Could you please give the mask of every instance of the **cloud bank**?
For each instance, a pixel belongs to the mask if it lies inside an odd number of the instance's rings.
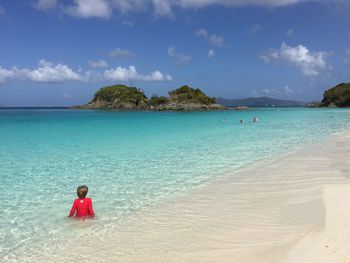
[[[38,0],[34,6],[39,10],[45,10],[53,8],[59,5],[62,7],[66,14],[83,18],[103,18],[107,19],[111,17],[114,11],[115,11],[123,15],[128,13],[137,12],[145,12],[151,9],[156,16],[167,17],[174,17],[174,10],[179,9],[198,9],[216,5],[228,7],[252,6],[271,7],[275,8],[313,0],[71,0],[72,4],[67,4],[67,1],[59,0]]]
[[[82,76],[78,73],[69,68],[67,65],[60,64],[54,65],[51,63],[44,60],[40,60],[39,63],[38,68],[32,70],[27,68],[20,68],[14,67],[10,69],[5,69],[0,66],[0,82],[4,82],[8,79],[19,79],[32,81],[37,82],[60,82],[68,80],[82,80]]]
[[[0,66],[0,83],[4,83],[8,80],[20,80],[45,83],[56,83],[68,81],[86,81],[84,82],[100,81],[172,81],[172,75],[164,74],[158,70],[146,75],[139,74],[137,71],[135,66],[130,66],[126,68],[120,66],[113,69],[107,69],[102,72],[93,71],[79,72],[73,70],[66,65],[60,64],[55,65],[45,60],[39,60],[38,68],[34,69],[12,67],[11,69],[7,69]],[[93,65],[101,67],[102,63],[99,61]]]

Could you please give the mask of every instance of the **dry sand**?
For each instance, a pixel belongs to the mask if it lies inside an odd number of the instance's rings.
[[[335,185],[333,186],[327,186],[324,191],[324,200],[326,207],[326,218],[325,227],[322,231],[309,234],[308,236],[303,239],[292,249],[290,251],[283,262],[286,263],[350,263],[350,206],[349,202],[350,198],[350,185]]]
[[[150,262],[219,262],[276,263],[349,262],[350,252],[350,168],[350,132],[335,134],[325,142],[307,146],[300,150],[268,160],[264,160],[230,175],[224,175],[187,194],[161,204],[150,211],[141,213],[100,234],[93,240],[79,240],[74,244],[68,241],[62,244],[45,245],[45,251],[38,250],[22,257],[17,258],[18,262]]]

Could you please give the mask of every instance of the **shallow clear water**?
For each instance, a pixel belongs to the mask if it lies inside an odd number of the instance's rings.
[[[211,179],[237,169],[254,161],[287,152],[310,142],[320,140],[332,133],[348,127],[350,122],[350,109],[320,109],[282,108],[278,109],[257,109],[246,111],[205,112],[185,113],[163,112],[111,112],[64,110],[0,110],[0,228],[0,259],[8,258],[20,251],[25,251],[38,244],[44,245],[52,240],[63,239],[73,233],[79,227],[75,222],[66,218],[75,196],[76,186],[87,183],[97,216],[93,221],[92,235],[98,235],[106,226],[115,224],[134,213],[143,209],[147,210],[161,201],[204,184]],[[260,123],[251,123],[254,115],[260,119]],[[246,121],[245,125],[238,123],[241,119]]]

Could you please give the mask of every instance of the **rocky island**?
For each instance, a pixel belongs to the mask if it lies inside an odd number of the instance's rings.
[[[340,83],[334,87],[329,89],[324,92],[323,99],[321,102],[313,102],[309,104],[309,107],[329,107],[333,108],[342,107],[350,107],[350,83]]]
[[[341,83],[332,88],[325,91],[323,100],[321,102],[321,106],[332,107],[350,107],[350,83]]]
[[[170,91],[168,97],[162,96],[152,96],[149,100],[142,90],[135,87],[131,87],[124,85],[113,85],[111,86],[107,86],[100,89],[96,92],[92,100],[87,104],[79,106],[74,106],[75,109],[90,109],[113,110],[143,110],[166,111],[187,111],[222,110],[226,109],[225,107],[216,103],[214,98],[209,97],[199,89],[195,89],[185,85],[177,89]]]

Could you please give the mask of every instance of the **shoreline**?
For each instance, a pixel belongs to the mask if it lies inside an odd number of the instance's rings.
[[[294,248],[300,246],[300,242],[311,233],[318,233],[324,229],[327,216],[326,208],[328,203],[323,201],[323,189],[329,185],[349,183],[350,131],[346,130],[332,135],[324,142],[320,142],[305,146],[300,149],[272,158],[259,161],[249,167],[245,167],[229,176],[219,176],[203,186],[184,194],[173,200],[168,200],[151,209],[137,214],[119,225],[99,235],[97,239],[84,241],[84,246],[69,241],[58,249],[54,246],[48,249],[47,254],[35,255],[24,257],[24,261],[30,262],[31,258],[37,262],[60,262],[73,259],[86,260],[94,260],[98,262],[239,262],[255,263],[260,262],[272,263],[283,262],[289,263],[287,256],[294,258],[291,254]],[[70,248],[71,242],[79,246],[78,253]]]

